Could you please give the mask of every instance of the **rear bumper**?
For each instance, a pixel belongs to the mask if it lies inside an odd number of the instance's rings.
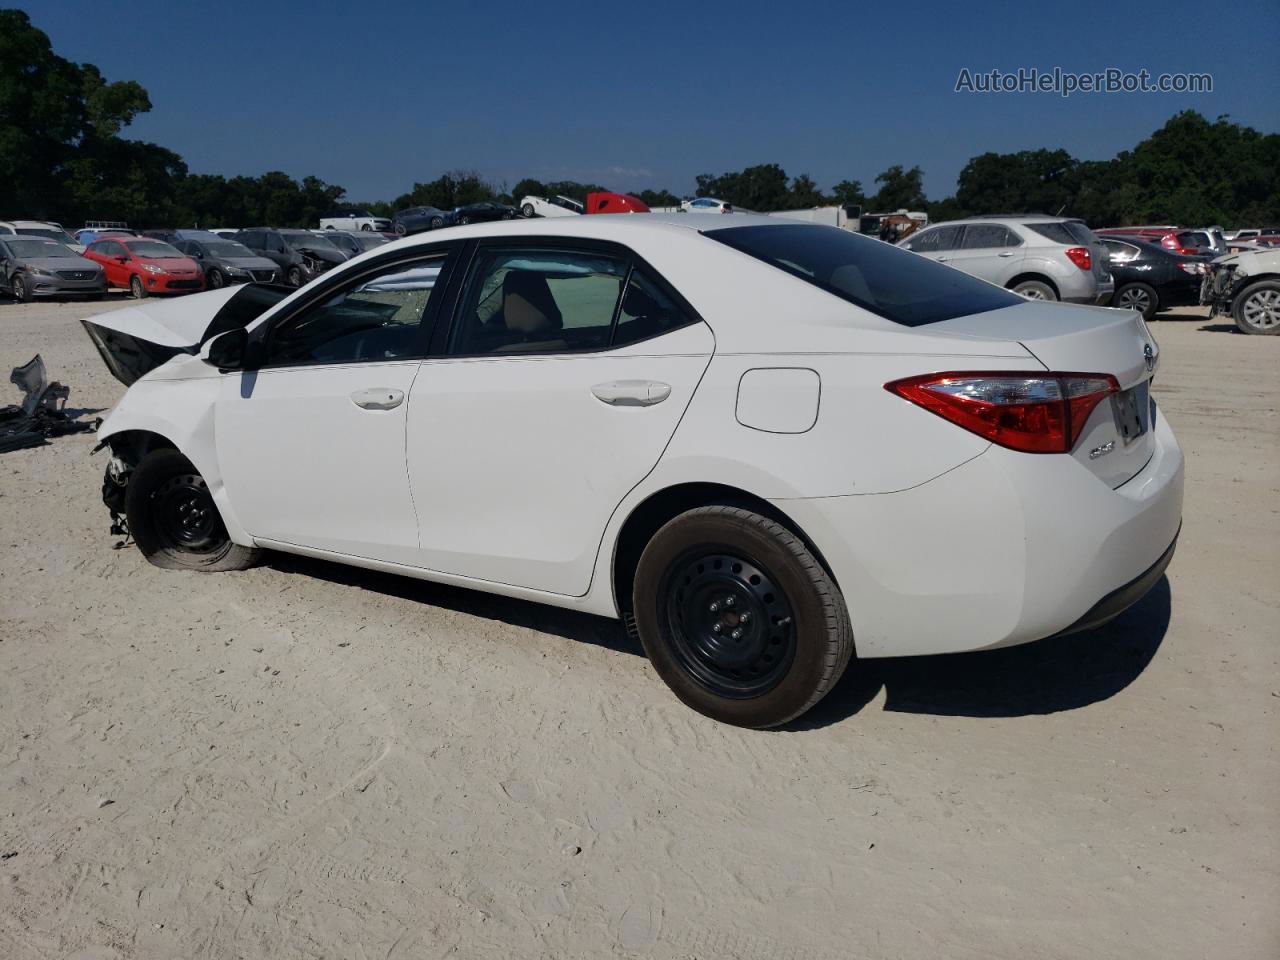
[[[1177,545],[1177,537],[1153,565],[1133,580],[1105,596],[1078,620],[1054,636],[1066,636],[1098,628],[1115,618],[1142,599],[1159,581],[1172,559]]]
[[[1115,490],[1071,457],[1027,455],[996,447],[920,487],[889,494],[773,501],[814,540],[846,598],[859,657],[881,657],[960,652],[1009,646],[1088,627],[1123,610],[1160,578],[1181,524],[1184,460],[1163,415],[1156,415],[1154,454],[1140,472]]]

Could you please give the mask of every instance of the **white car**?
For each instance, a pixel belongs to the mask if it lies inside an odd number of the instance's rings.
[[[163,567],[210,571],[243,569],[271,548],[622,618],[639,636],[658,673],[689,706],[721,721],[759,728],[786,723],[830,691],[852,659],[982,650],[1090,628],[1119,614],[1155,585],[1171,557],[1182,514],[1183,455],[1148,390],[1159,354],[1139,313],[1036,302],[849,230],[753,216],[638,215],[488,223],[411,237],[344,263],[296,292],[252,285],[110,312],[84,322],[106,362],[129,389],[98,431],[111,456],[103,498],[148,559]]]
[[[692,213],[704,213],[727,214],[733,212],[733,207],[729,202],[707,197],[700,197],[692,199],[682,200],[680,206],[682,211]]]
[[[529,195],[522,198],[520,208],[522,215],[527,218],[540,217],[550,218],[580,215],[584,213],[584,205],[570,198],[558,195],[551,198],[546,198]]]
[[[319,220],[319,230],[342,230],[388,232],[392,231],[392,223],[389,218],[375,216],[370,211],[356,208],[348,208],[333,211]]]
[[[15,221],[0,221],[0,236],[5,235],[34,236],[53,240],[66,246],[77,254],[83,254],[86,248],[67,232],[60,223],[49,221],[17,220]]]

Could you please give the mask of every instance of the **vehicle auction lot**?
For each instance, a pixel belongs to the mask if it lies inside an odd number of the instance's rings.
[[[246,573],[205,575],[157,570],[132,548],[117,551],[99,495],[105,458],[87,434],[0,456],[0,957],[532,957],[777,958],[1275,957],[1280,949],[1280,646],[1280,338],[1240,336],[1229,319],[1183,309],[1151,327],[1163,350],[1154,390],[1187,455],[1185,522],[1168,578],[1117,622],[1090,634],[978,655],[855,663],[834,693],[790,730],[757,732],[716,724],[677,702],[616,622],[283,554]],[[0,305],[0,404],[17,401],[6,371],[41,352],[52,378],[71,386],[70,407],[104,414],[125,389],[108,374],[77,319],[129,303]],[[920,549],[955,550],[957,562],[982,562],[942,536]]]

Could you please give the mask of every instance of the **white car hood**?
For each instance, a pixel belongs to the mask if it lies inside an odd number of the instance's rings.
[[[85,322],[161,346],[185,349],[198,345],[211,320],[221,307],[239,291],[238,287],[230,286],[221,289],[170,300],[140,302],[133,306],[87,318]]]

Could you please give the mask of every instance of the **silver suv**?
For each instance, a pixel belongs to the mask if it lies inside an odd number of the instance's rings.
[[[1017,292],[1027,298],[1094,304],[1109,304],[1115,285],[1107,268],[1108,256],[1101,242],[1081,220],[1039,215],[1002,215],[978,217],[936,224],[901,241],[898,246]]]

